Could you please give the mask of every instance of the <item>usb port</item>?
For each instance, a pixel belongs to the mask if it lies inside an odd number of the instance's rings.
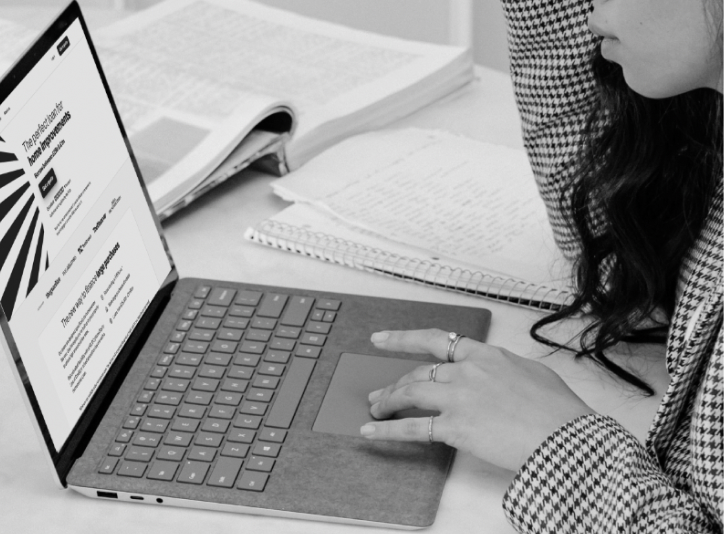
[[[98,497],[114,499],[118,499],[118,494],[114,492],[97,491],[97,495]]]

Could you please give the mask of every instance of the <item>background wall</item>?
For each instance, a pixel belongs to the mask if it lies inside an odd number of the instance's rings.
[[[286,9],[302,14],[384,34],[437,43],[457,43],[470,41],[476,63],[507,72],[508,66],[504,19],[499,0],[256,0],[269,5]],[[159,0],[79,0],[82,7],[90,9],[137,10],[158,3]],[[35,6],[61,9],[68,0],[0,0],[0,16],[3,16],[2,7],[25,9]]]

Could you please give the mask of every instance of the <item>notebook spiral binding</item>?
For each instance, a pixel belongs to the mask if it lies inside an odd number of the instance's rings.
[[[265,221],[256,229],[249,229],[245,236],[249,240],[271,247],[364,271],[447,290],[503,301],[516,305],[548,311],[557,311],[573,299],[572,293],[568,291],[509,278],[458,268],[453,268],[426,260],[406,257],[330,236],[320,232],[310,232],[298,227],[272,221]]]

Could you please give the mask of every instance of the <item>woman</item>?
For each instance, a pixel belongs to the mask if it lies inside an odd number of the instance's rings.
[[[508,23],[512,78],[524,127],[525,144],[560,247],[576,262],[577,298],[571,306],[533,326],[532,333],[539,340],[538,327],[582,311],[595,318],[583,335],[579,356],[588,356],[617,375],[650,393],[647,383],[606,358],[604,350],[623,340],[664,329],[667,333],[667,368],[672,378],[643,446],[615,420],[595,413],[547,366],[469,339],[450,339],[444,331],[378,332],[371,340],[380,349],[432,354],[444,361],[451,355],[456,363],[421,367],[388,388],[370,394],[371,412],[378,420],[411,406],[439,410],[438,418],[371,422],[360,430],[368,439],[437,440],[518,473],[502,501],[509,520],[521,532],[721,532],[724,513],[722,294],[722,0],[503,0]]]

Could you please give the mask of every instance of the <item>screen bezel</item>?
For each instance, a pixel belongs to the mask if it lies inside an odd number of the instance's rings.
[[[27,377],[24,365],[11,332],[6,314],[0,304],[0,329],[4,337],[5,346],[16,368],[16,374],[26,401],[33,414],[35,426],[43,441],[59,482],[63,487],[67,487],[66,479],[75,460],[81,455],[93,432],[140,350],[169,298],[179,277],[159,220],[152,203],[114,100],[77,0],[72,0],[36,39],[0,81],[0,105],[5,100],[45,54],[51,49],[74,22],[79,21],[88,44],[99,75],[146,200],[150,210],[169,262],[170,269],[169,273],[121,350],[83,413],[60,449],[56,449],[31,384],[21,377]]]

